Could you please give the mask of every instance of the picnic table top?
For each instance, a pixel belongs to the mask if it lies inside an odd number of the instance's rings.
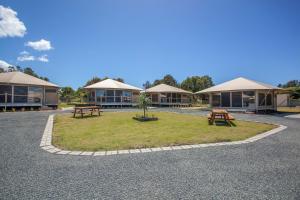
[[[214,109],[213,108],[212,113],[217,114],[228,114],[228,112],[226,110],[222,109]]]
[[[100,109],[100,107],[98,106],[86,106],[82,107],[76,107],[73,109]]]

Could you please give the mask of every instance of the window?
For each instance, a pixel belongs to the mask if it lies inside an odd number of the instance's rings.
[[[107,102],[111,103],[114,102],[114,90],[108,90],[106,91],[107,97]]]
[[[181,100],[182,103],[190,103],[191,101],[190,96],[188,95],[183,94]]]
[[[115,96],[122,96],[123,95],[123,91],[121,90],[116,90],[115,92]]]
[[[252,103],[252,105],[255,104],[255,92],[253,91],[244,91],[243,94],[243,107],[249,107]]]
[[[89,90],[88,93],[88,101],[90,102],[94,102],[95,100],[95,91],[93,90]]]
[[[40,103],[42,102],[43,92],[43,88],[41,87],[28,87],[28,103]]]
[[[265,94],[263,93],[259,93],[259,106],[265,106]]]
[[[28,100],[27,96],[28,98],[28,87],[26,86],[14,86],[14,103],[27,103]]]
[[[232,107],[242,107],[242,92],[232,92]]]
[[[123,96],[127,97],[131,97],[132,96],[132,92],[128,91],[124,91],[123,94]]]
[[[123,102],[131,102],[132,94],[132,92],[128,91],[123,91]]]
[[[12,97],[12,87],[9,85],[0,85],[0,103],[11,103]]]
[[[230,93],[228,92],[223,92],[225,93],[221,93],[221,101],[222,107],[230,107]]]
[[[105,102],[105,96],[104,98],[105,94],[105,91],[103,90],[96,90],[96,101],[99,102]]]
[[[57,91],[57,89],[52,89],[49,88],[45,89],[45,92],[48,93],[56,93]]]
[[[161,93],[160,96],[161,103],[167,103],[168,102],[168,98],[166,93]]]
[[[105,96],[105,91],[103,90],[96,90],[96,96],[98,97]]]
[[[176,103],[176,93],[172,93],[172,103]]]
[[[272,106],[273,104],[272,98],[272,94],[268,93],[270,94],[267,94],[266,98],[266,102],[267,106]]]
[[[158,102],[158,94],[152,94],[151,96],[152,100],[151,98],[152,102]]]
[[[176,96],[176,102],[179,103],[181,102],[181,94],[177,93]]]
[[[217,107],[219,107],[221,104],[220,94],[212,94],[212,106]]]
[[[115,93],[115,102],[121,102],[121,99],[123,92],[122,90],[116,90]]]
[[[171,93],[168,93],[166,94],[167,98],[167,103],[171,103],[172,101],[172,97]]]

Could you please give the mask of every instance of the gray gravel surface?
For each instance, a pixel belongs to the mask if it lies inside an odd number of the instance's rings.
[[[20,112],[16,113],[0,113],[0,199],[300,199],[300,120],[267,115],[257,115],[235,114],[238,119],[256,120],[283,124],[289,127],[282,132],[252,143],[233,146],[225,146],[194,149],[136,154],[118,155],[102,157],[61,155],[50,154],[39,147],[40,142],[47,119],[51,112]],[[204,116],[205,112],[181,110],[180,112]]]

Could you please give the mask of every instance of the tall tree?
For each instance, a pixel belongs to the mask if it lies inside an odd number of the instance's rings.
[[[16,70],[22,72],[23,72],[23,70],[20,66],[16,66]]]
[[[292,80],[290,81],[289,81],[283,86],[287,88],[290,87],[299,87],[300,85],[299,81],[297,80]]]
[[[13,66],[8,66],[8,67],[7,71],[10,72],[16,71],[15,67]]]
[[[39,78],[39,76],[33,71],[34,70],[29,67],[27,67],[23,69],[23,72],[26,74]]]
[[[45,77],[41,77],[43,76],[39,77],[41,79],[46,81],[50,81],[49,78]]]
[[[79,87],[75,93],[76,96],[80,98],[80,102],[84,102],[84,100],[87,96],[87,93],[85,89],[81,87]]]
[[[96,76],[86,82],[85,86],[84,84],[85,87],[93,84],[101,81],[102,79]]]
[[[278,87],[286,88],[293,87],[300,87],[300,80],[291,80],[286,83],[284,84],[279,84]]]
[[[154,86],[158,85],[162,83],[162,81],[158,79],[157,79],[153,82],[153,86]]]
[[[114,78],[114,80],[124,83],[124,79],[123,79],[119,77],[120,78]]]
[[[173,76],[169,74],[167,74],[167,76],[166,74],[162,80],[162,83],[172,86],[177,86],[177,82]]]
[[[66,86],[68,87],[63,87],[59,90],[59,94],[61,101],[64,101],[69,103],[70,101],[71,103],[71,99],[74,98],[75,94],[75,92],[72,87]]]
[[[144,89],[147,89],[151,87],[151,83],[148,81],[146,81],[143,85]]]
[[[169,74],[165,75],[162,79],[157,79],[153,82],[153,86],[155,86],[163,83],[164,84],[170,85],[173,86],[177,86],[177,82],[175,78],[171,75]]]
[[[195,76],[187,77],[181,84],[181,88],[189,91],[196,92],[205,89],[214,85],[211,77],[206,75],[204,76]]]
[[[291,98],[294,99],[300,99],[300,87],[292,87],[291,90]]]

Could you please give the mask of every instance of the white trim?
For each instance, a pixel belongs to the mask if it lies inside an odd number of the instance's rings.
[[[82,151],[74,151],[62,150],[53,146],[52,141],[53,123],[55,114],[51,114],[48,119],[43,135],[41,140],[40,147],[47,152],[59,155],[69,155],[92,156],[104,156],[122,154],[129,154],[144,153],[160,151],[168,151],[188,149],[194,149],[207,147],[220,146],[224,146],[244,144],[254,142],[279,132],[287,128],[286,126],[277,124],[272,125],[278,125],[278,127],[269,131],[265,132],[244,140],[231,142],[223,142],[215,143],[199,144],[185,145],[173,146],[161,147],[151,148],[133,149],[125,150],[103,151],[92,152]],[[263,123],[264,122],[252,121],[251,122]]]

